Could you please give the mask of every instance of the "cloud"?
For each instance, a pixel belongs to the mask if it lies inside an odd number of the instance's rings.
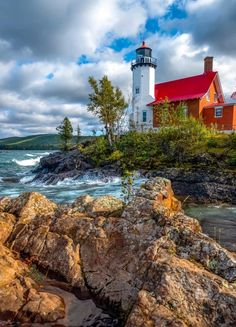
[[[234,56],[236,52],[236,35],[234,31],[236,30],[236,5],[235,0],[227,0],[227,3],[223,0],[188,0],[186,4],[186,8],[188,15],[185,21],[179,21],[182,30],[187,30],[192,34],[194,42],[198,45],[207,45],[212,53],[216,55],[223,55]],[[176,20],[175,24],[179,24]]]
[[[97,119],[87,112],[88,94],[91,90],[88,84],[89,74],[100,80],[105,73],[110,78],[113,84],[120,87],[128,100],[131,92],[132,75],[129,62],[124,59],[130,58],[135,49],[139,45],[143,35],[147,35],[147,42],[153,49],[153,55],[158,58],[157,77],[158,82],[199,74],[203,71],[203,59],[207,54],[216,56],[214,66],[220,73],[224,91],[228,95],[234,91],[236,86],[235,71],[236,61],[235,56],[236,42],[234,30],[236,30],[236,13],[234,0],[177,0],[49,0],[14,0],[8,1],[0,0],[0,137],[5,136],[55,132],[55,128],[66,115],[70,118],[74,127],[79,123],[83,133],[91,133],[92,128],[100,129],[101,127]],[[148,30],[147,23],[149,19],[157,28]],[[124,45],[119,47],[119,40],[124,40]]]

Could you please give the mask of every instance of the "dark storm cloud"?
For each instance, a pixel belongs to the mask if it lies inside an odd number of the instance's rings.
[[[55,1],[41,0],[8,0],[10,1],[0,0],[0,38],[5,44],[5,53],[3,53],[4,58],[8,49],[10,56],[14,51],[22,54],[22,56],[31,54],[35,57],[45,58],[54,57],[63,53],[73,53],[73,49],[78,48],[79,42],[79,34],[77,38],[78,44],[72,44],[76,31],[76,26],[81,25],[86,17],[86,13],[89,9],[93,1],[92,0],[82,1],[71,1],[59,0]],[[69,32],[73,24],[75,28]]]
[[[236,55],[236,0],[218,0],[209,6],[205,6],[202,8],[200,8],[190,16],[188,20],[190,25],[189,25],[193,35],[194,40],[198,45],[207,44],[211,47],[212,51],[222,54],[232,55]]]

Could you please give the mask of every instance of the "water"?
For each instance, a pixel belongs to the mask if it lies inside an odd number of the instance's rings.
[[[202,227],[204,233],[205,233],[211,237],[223,246],[227,248],[228,250],[236,252],[236,206],[202,206],[190,206],[185,208],[185,212],[190,216],[195,217],[198,219]]]
[[[110,194],[118,197],[122,197],[121,188],[121,179],[117,177],[108,180],[92,179],[88,176],[80,179],[66,179],[57,183],[56,185],[47,185],[40,183],[35,183],[31,182],[34,176],[32,171],[37,165],[42,157],[47,155],[49,152],[33,150],[31,151],[19,151],[0,151],[0,197],[5,196],[15,197],[24,192],[33,191],[40,192],[57,203],[68,203],[74,201],[75,198],[81,195],[88,194],[95,197]],[[144,181],[141,179],[136,179],[134,187],[139,185]]]

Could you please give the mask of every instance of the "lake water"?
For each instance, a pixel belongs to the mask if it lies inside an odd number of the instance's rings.
[[[121,179],[118,177],[104,180],[87,178],[86,177],[79,179],[66,179],[63,181],[59,182],[55,185],[47,185],[40,183],[35,183],[31,182],[34,176],[32,171],[40,161],[40,158],[49,154],[49,152],[41,151],[37,151],[0,151],[0,197],[7,196],[15,197],[23,192],[30,191],[36,191],[45,195],[49,198],[58,203],[65,203],[72,202],[77,197],[81,195],[88,194],[95,197],[110,194],[118,197],[122,197],[121,188]],[[144,180],[140,179],[136,179],[134,187],[136,187],[141,184]]]
[[[37,151],[0,151],[0,197],[5,196],[9,196],[14,197],[23,192],[30,191],[36,191],[45,195],[49,198],[58,203],[72,202],[75,198],[81,195],[88,194],[96,197],[98,196],[110,194],[118,197],[122,197],[121,186],[121,182],[120,178],[115,178],[108,180],[104,180],[85,178],[77,180],[67,179],[55,185],[47,185],[31,182],[34,176],[32,171],[39,162],[41,158],[50,153],[43,151]],[[217,206],[190,206],[185,209],[187,214],[200,220],[204,232],[208,234],[230,249],[236,251],[236,206],[229,206],[225,207]],[[138,178],[135,182],[135,187],[138,187],[144,180]]]

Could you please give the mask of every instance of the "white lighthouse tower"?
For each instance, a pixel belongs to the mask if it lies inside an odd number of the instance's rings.
[[[131,69],[133,73],[132,101],[132,111],[131,118],[132,124],[136,129],[140,131],[149,129],[153,127],[153,113],[152,108],[147,106],[147,104],[155,100],[155,75],[157,64],[157,60],[152,57],[152,49],[146,45],[144,41],[143,41],[141,46],[136,50],[136,59],[132,61],[131,65]]]

